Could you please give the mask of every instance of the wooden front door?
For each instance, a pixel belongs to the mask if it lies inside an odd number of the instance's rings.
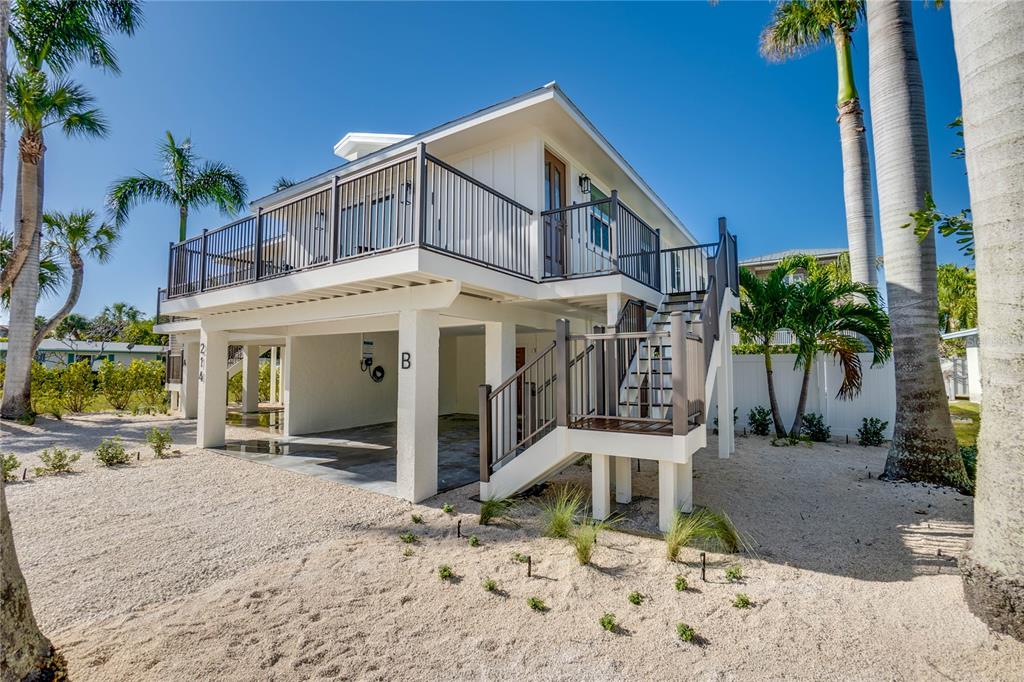
[[[545,276],[561,276],[567,273],[565,259],[567,238],[567,217],[564,212],[547,214],[544,221],[545,237]],[[544,211],[550,211],[566,207],[566,164],[545,149],[544,166]]]

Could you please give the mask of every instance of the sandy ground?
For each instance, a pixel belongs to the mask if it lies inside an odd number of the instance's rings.
[[[877,482],[885,451],[841,445],[777,448],[758,438],[739,438],[735,457],[719,461],[713,446],[696,458],[696,502],[727,511],[750,542],[751,551],[739,556],[709,555],[707,582],[701,582],[697,550],[684,550],[684,564],[667,563],[662,542],[629,533],[602,533],[592,567],[579,566],[567,542],[539,537],[535,512],[525,503],[515,512],[523,526],[477,526],[474,484],[419,505],[188,447],[173,459],[156,461],[148,449],[134,445],[159,418],[101,416],[8,429],[0,444],[32,467],[38,450],[58,442],[91,449],[103,436],[120,433],[143,454],[140,462],[113,470],[97,468],[86,454],[74,474],[13,484],[7,488],[18,548],[40,622],[68,657],[74,679],[132,680],[463,679],[1024,679],[1024,644],[990,633],[966,609],[953,559],[970,537],[971,499],[943,489]],[[648,529],[656,516],[654,465],[643,463],[633,482],[637,498],[626,510],[628,527]],[[684,644],[674,634],[681,620],[695,628],[702,643]],[[724,568],[739,563],[747,577],[740,586],[724,582]],[[608,634],[597,623],[603,612],[614,612],[621,628]],[[187,442],[195,425],[170,421],[177,442]],[[559,478],[589,482],[586,466],[573,466]],[[741,590],[755,602],[751,609],[735,609],[730,603]],[[532,556],[534,577],[510,557],[517,552]],[[550,610],[536,613],[525,604],[530,595],[544,599]],[[457,578],[446,582],[436,576],[439,564],[450,564]],[[679,594],[672,583],[681,572],[694,588]],[[459,519],[464,533],[479,537],[479,548],[455,536]],[[488,594],[480,585],[486,576],[499,582],[499,594]],[[634,589],[647,596],[639,607],[626,601]],[[411,547],[397,537],[408,530],[420,537]],[[454,516],[439,510],[444,501],[456,506]],[[425,524],[412,524],[411,513],[422,514]]]

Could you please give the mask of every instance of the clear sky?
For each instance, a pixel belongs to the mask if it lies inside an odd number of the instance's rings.
[[[331,148],[348,131],[414,133],[555,80],[701,240],[713,236],[718,215],[727,216],[744,257],[785,248],[845,246],[840,148],[836,120],[835,56],[830,47],[786,64],[767,64],[758,54],[758,36],[774,5],[766,1],[712,5],[703,0],[677,4],[532,4],[146,3],[144,28],[131,38],[114,39],[123,71],[119,77],[81,66],[72,75],[92,92],[110,121],[110,135],[102,140],[65,139],[56,131],[47,138],[45,209],[103,208],[105,190],[113,179],[139,170],[157,173],[156,145],[168,128],[180,136],[191,135],[198,154],[232,164],[247,179],[252,198],[266,194],[280,175],[301,179],[339,164]],[[913,8],[926,89],[935,196],[940,208],[951,213],[969,205],[963,163],[948,156],[960,140],[945,125],[961,112],[949,13],[919,1]],[[113,301],[124,300],[152,314],[157,290],[166,280],[168,242],[177,236],[176,210],[154,204],[135,211],[111,262],[103,267],[89,262],[78,312],[91,316]],[[4,225],[12,224],[17,129],[9,128],[2,215]],[[855,73],[865,109],[869,109],[866,30],[855,34]],[[192,216],[190,233],[228,222],[213,209]],[[940,240],[939,261],[962,261],[950,240]],[[41,302],[41,313],[55,311],[60,301],[55,297]]]

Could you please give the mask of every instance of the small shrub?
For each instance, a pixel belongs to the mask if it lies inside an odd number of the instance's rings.
[[[479,521],[480,525],[489,525],[493,520],[501,518],[514,524],[516,523],[509,515],[515,504],[514,500],[506,498],[481,501],[480,516]]]
[[[809,438],[814,442],[829,442],[831,438],[830,427],[826,424],[822,415],[815,413],[808,413],[803,416],[801,433]]]
[[[146,434],[146,439],[157,458],[164,458],[170,456],[168,449],[172,443],[172,441],[169,429],[161,430],[154,427]]]
[[[762,406],[756,406],[749,411],[748,418],[748,423],[752,433],[759,436],[766,436],[769,434],[771,425],[773,420],[770,409]]]
[[[0,473],[2,473],[2,478],[3,482],[10,482],[16,480],[16,471],[21,465],[20,460],[13,454],[0,454]]]
[[[644,600],[644,596],[640,592],[636,591],[632,591],[628,596],[628,600],[631,604],[636,605],[641,605]]]
[[[693,641],[696,636],[694,629],[687,624],[682,622],[679,622],[676,627],[677,634],[682,641],[687,642]]]
[[[599,623],[604,630],[612,633],[616,627],[615,614],[606,612],[599,618]]]
[[[411,547],[407,547],[403,552],[403,556],[406,557],[410,557],[414,555],[414,551]]]
[[[737,564],[726,569],[725,576],[728,583],[736,583],[742,581],[744,577],[743,574],[742,567]]]
[[[977,459],[977,445],[965,445],[960,447],[959,451],[965,467],[968,479],[967,485],[964,490],[973,496],[974,490],[976,477]]]
[[[156,412],[166,412],[168,395],[164,382],[165,376],[165,368],[163,363],[158,360],[143,361],[133,360],[130,366],[130,372],[137,392],[146,410]]]
[[[484,590],[492,593],[496,592],[498,588],[497,582],[489,577],[485,578],[482,584]]]
[[[597,542],[598,533],[602,526],[601,523],[592,519],[585,519],[578,525],[573,533],[571,538],[577,560],[582,565],[590,565],[594,547]]]
[[[410,532],[406,532],[399,535],[400,540],[405,543],[410,544],[415,543],[418,539],[416,535]]]
[[[449,503],[444,503],[441,508],[442,511],[447,514],[453,514],[455,511],[454,507]]]
[[[97,372],[101,392],[107,399],[113,408],[120,411],[126,410],[131,402],[136,390],[136,378],[128,366],[121,363],[116,363],[105,359],[101,364]]]
[[[64,404],[70,412],[84,412],[96,395],[96,388],[90,364],[87,360],[71,363],[62,370],[60,381]]]
[[[684,575],[677,575],[675,579],[675,589],[680,592],[688,590],[688,582]]]
[[[96,460],[108,467],[130,463],[130,456],[124,447],[119,436],[115,436],[103,440],[96,450],[94,455]]]
[[[56,447],[51,450],[45,450],[40,456],[43,466],[34,468],[34,472],[36,476],[40,476],[65,473],[71,472],[73,464],[79,460],[81,456],[79,452],[72,452],[68,450]]]
[[[441,580],[447,580],[451,579],[454,575],[452,568],[446,564],[442,564],[438,569],[438,575]]]
[[[411,514],[411,519],[414,524],[422,524],[423,522],[422,516],[418,514]]]
[[[870,446],[881,446],[884,442],[884,434],[890,422],[884,421],[874,417],[862,419],[862,426],[857,430],[858,444],[865,447]]]
[[[529,560],[529,556],[517,552],[512,555],[512,560],[516,562],[523,563],[527,563]]]
[[[548,607],[542,599],[535,597],[530,597],[527,599],[527,603],[530,608],[535,611],[544,612],[548,610]]]
[[[682,547],[694,543],[709,549],[731,553],[738,551],[741,543],[738,532],[727,515],[704,508],[700,508],[689,515],[677,510],[672,523],[665,535],[667,559],[675,562]]]
[[[543,500],[539,505],[543,520],[545,536],[555,538],[569,538],[572,533],[574,523],[584,509],[586,496],[583,490],[576,486],[561,486]]]
[[[468,540],[469,546],[474,547],[478,547],[480,544],[480,542],[476,535],[471,535]]]
[[[747,594],[743,593],[738,593],[735,597],[732,603],[734,607],[743,609],[751,607],[754,604]]]

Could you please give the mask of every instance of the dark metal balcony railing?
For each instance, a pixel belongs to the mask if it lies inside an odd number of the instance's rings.
[[[417,246],[467,260],[513,275],[531,278],[530,233],[532,210],[433,157],[421,145],[413,154],[351,176],[336,177],[328,184],[290,202],[170,246],[167,297],[174,298],[277,277],[371,254]]]
[[[656,290],[660,290],[660,235],[617,198],[617,191],[613,190],[610,198],[573,205],[543,212],[544,279],[553,279],[621,273]]]

